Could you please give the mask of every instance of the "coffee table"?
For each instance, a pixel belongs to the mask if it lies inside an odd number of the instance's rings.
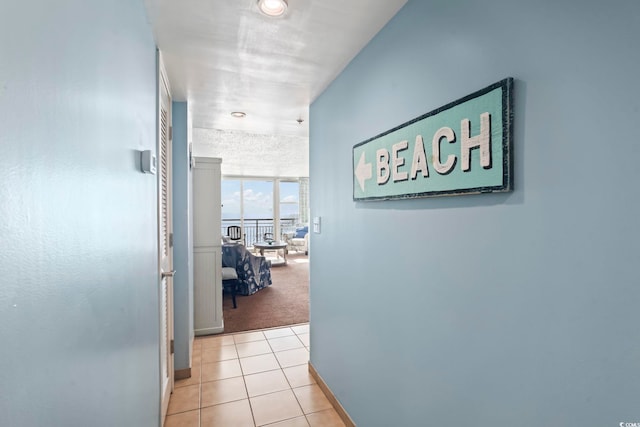
[[[276,265],[280,264],[287,265],[286,253],[287,255],[287,243],[282,241],[276,241],[270,242],[263,241],[254,243],[254,247],[260,251],[261,256],[264,256],[264,250],[274,250],[276,253],[276,257],[278,257],[279,251],[282,251],[283,262],[276,261],[274,264],[272,261],[272,265]]]

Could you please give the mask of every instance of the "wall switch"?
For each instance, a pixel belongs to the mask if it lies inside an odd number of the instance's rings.
[[[313,220],[313,229],[314,233],[320,234],[321,230],[321,218],[319,217],[314,217]]]

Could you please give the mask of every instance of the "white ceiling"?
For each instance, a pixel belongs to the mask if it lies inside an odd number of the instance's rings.
[[[258,11],[257,0],[144,0],[170,82],[173,100],[188,101],[194,128],[228,131],[219,135],[233,135],[233,143],[226,143],[226,149],[232,146],[235,153],[231,156],[211,147],[216,144],[216,138],[200,141],[194,131],[194,153],[204,152],[203,145],[209,145],[207,152],[216,151],[223,157],[223,173],[229,174],[229,166],[238,171],[244,168],[230,162],[252,163],[251,171],[261,176],[302,176],[269,163],[254,148],[263,134],[275,151],[279,148],[273,137],[284,136],[290,137],[282,149],[292,150],[291,137],[298,140],[297,149],[308,151],[308,107],[350,61],[397,12],[408,0],[290,0],[286,16],[279,18],[268,18]],[[231,111],[243,111],[248,115],[241,120],[231,117]],[[240,136],[243,132],[252,135],[246,142]],[[262,163],[263,173],[257,164]],[[296,119],[304,119],[300,125]]]

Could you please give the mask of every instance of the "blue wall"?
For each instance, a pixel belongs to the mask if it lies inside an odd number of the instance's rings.
[[[193,240],[191,214],[191,171],[189,167],[189,133],[188,106],[186,102],[172,102],[173,139],[172,153],[173,175],[173,198],[174,266],[176,272],[174,279],[174,337],[175,343],[174,366],[175,370],[183,370],[191,367],[191,342],[194,336],[193,318],[194,314],[193,303],[193,270],[192,266],[193,252]]]
[[[598,1],[502,0],[410,1],[311,106],[310,171],[312,215],[322,217],[322,233],[312,235],[311,286],[311,361],[359,426],[601,426],[640,421],[640,330],[638,321],[640,232],[639,162],[640,74],[640,3],[634,0]],[[352,146],[508,76],[515,76],[515,191],[511,193],[387,202],[352,202]]]
[[[2,269],[0,299],[0,426],[159,426],[159,338],[157,225],[157,176],[140,173],[139,151],[156,147],[156,48],[141,1],[36,0],[23,2],[4,2],[0,16],[0,262]]]

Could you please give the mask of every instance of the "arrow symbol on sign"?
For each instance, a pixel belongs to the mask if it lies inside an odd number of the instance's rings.
[[[355,171],[355,175],[357,179],[361,189],[364,193],[365,189],[365,181],[372,178],[372,163],[365,163],[365,152],[362,153]]]

